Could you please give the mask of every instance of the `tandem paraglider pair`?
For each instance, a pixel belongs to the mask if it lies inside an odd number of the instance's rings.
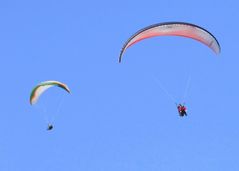
[[[62,83],[58,81],[46,81],[44,82],[43,82],[39,84],[35,87],[34,88],[31,93],[30,98],[30,104],[33,105],[37,103],[40,97],[44,92],[50,88],[55,86],[58,87],[62,88],[64,90],[69,93],[70,93],[70,90],[67,85]],[[47,129],[49,131],[53,129],[53,124],[49,123],[48,122]]]
[[[187,116],[187,109],[185,105],[179,104],[178,106],[177,104],[177,109],[180,117]]]

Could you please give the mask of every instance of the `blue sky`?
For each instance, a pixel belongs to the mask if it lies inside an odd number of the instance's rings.
[[[62,1],[45,0],[37,1],[23,1],[10,0],[0,2],[0,18],[1,24],[0,31],[1,81],[0,160],[0,170],[9,171],[71,171],[75,170],[94,171],[157,171],[162,170],[167,171],[238,170],[239,166],[238,151],[239,138],[238,91],[238,66],[239,60],[237,55],[239,34],[238,13],[239,4],[236,0],[220,1],[159,0],[137,1],[78,1],[74,0]],[[118,56],[125,41],[138,30],[151,24],[168,21],[180,21],[194,23],[207,29],[215,35],[219,41],[222,49],[221,53],[218,57],[207,47],[193,40],[176,37],[159,37],[143,41],[129,48],[124,55],[122,64],[118,64]],[[29,104],[29,96],[32,89],[36,84],[46,80],[58,80],[68,84],[72,92],[71,96],[56,88],[52,88],[41,97],[40,102],[46,106],[48,115],[53,116],[58,103],[63,96],[63,101],[60,111],[52,122],[55,127],[53,131],[47,131],[42,110]],[[159,80],[170,93],[180,102],[189,76],[191,76],[191,82],[186,100],[189,113],[187,118],[179,118],[175,105],[160,87],[155,80]]]

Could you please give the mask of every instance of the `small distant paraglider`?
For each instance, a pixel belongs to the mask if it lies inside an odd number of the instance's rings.
[[[159,36],[179,36],[193,39],[197,41],[206,45],[207,46],[217,54],[219,54],[221,50],[220,44],[219,43],[214,35],[207,30],[197,25],[189,23],[183,22],[162,22],[164,23],[159,23],[151,25],[141,29],[131,36],[126,42],[123,46],[119,56],[119,64],[120,62],[121,64],[123,55],[127,49],[128,48],[137,43],[145,39],[154,37]],[[179,104],[177,107],[178,112],[181,117],[186,116],[187,116],[187,109],[185,105]],[[160,86],[166,93],[168,96],[172,96],[166,91],[166,89],[161,86]]]
[[[67,92],[70,93],[70,90],[67,85],[62,83],[58,81],[44,81],[46,82],[42,82],[33,88],[33,89],[30,96],[30,104],[33,105],[37,103],[40,97],[44,92],[50,88],[55,86],[61,88]],[[53,129],[53,125],[49,123],[48,124],[47,130],[51,130]]]

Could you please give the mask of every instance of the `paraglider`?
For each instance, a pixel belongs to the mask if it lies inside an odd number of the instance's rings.
[[[158,36],[177,36],[189,38],[193,39],[207,46],[208,47],[217,54],[219,54],[221,50],[220,44],[219,43],[215,36],[207,30],[197,25],[189,23],[183,22],[163,22],[165,23],[160,23],[152,25],[151,25],[140,30],[131,36],[126,42],[123,46],[119,56],[119,63],[121,63],[123,55],[128,48],[144,39],[150,38]],[[181,117],[186,116],[187,116],[187,110],[185,106],[181,104],[180,103],[177,107],[178,112]],[[163,91],[175,102],[174,98],[170,95],[166,89],[161,86],[160,86]],[[186,90],[187,91],[188,87]]]
[[[35,87],[33,89],[30,96],[30,104],[32,105],[36,104],[43,93],[50,88],[55,86],[60,88],[66,91],[66,92],[70,93],[70,90],[67,85],[62,83],[58,81],[47,81],[43,82],[39,84]],[[51,130],[53,129],[53,125],[49,123],[48,124],[47,130]]]
[[[127,40],[122,49],[120,53],[119,60],[120,63],[122,61],[122,57],[127,48],[140,41],[149,38],[157,36],[178,36],[190,38],[198,41],[204,44],[214,51],[217,54],[221,53],[220,52],[220,46],[215,36],[205,29],[201,27],[194,24],[182,22],[163,22],[165,23],[160,23],[152,25],[151,25],[140,30],[133,35]]]

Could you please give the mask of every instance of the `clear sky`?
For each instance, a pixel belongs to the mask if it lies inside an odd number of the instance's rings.
[[[0,170],[5,171],[138,171],[226,171],[234,171],[239,169],[239,133],[238,116],[239,82],[238,33],[239,3],[235,0],[220,1],[162,0],[133,1],[125,0],[118,1],[106,0],[97,1],[57,0],[26,1],[9,0],[0,2],[0,36],[1,80],[0,159]],[[180,21],[194,23],[207,29],[216,36],[221,45],[221,54],[217,56],[207,47],[193,40],[179,37],[159,37],[145,40],[129,48],[124,55],[122,64],[118,64],[118,57],[123,44],[133,33],[146,26],[156,23],[168,21]],[[55,128],[51,131],[46,131],[47,124],[44,120],[44,114],[42,108],[29,105],[29,98],[32,87],[45,80],[57,80],[66,83],[72,91],[70,95],[54,87],[41,96],[40,102],[47,108],[47,116],[56,118],[52,121]],[[160,87],[157,79],[179,103],[186,86],[187,80],[191,75],[191,80],[186,101],[188,109],[188,117],[180,118],[174,103]],[[54,115],[62,95],[63,100],[60,110]]]

